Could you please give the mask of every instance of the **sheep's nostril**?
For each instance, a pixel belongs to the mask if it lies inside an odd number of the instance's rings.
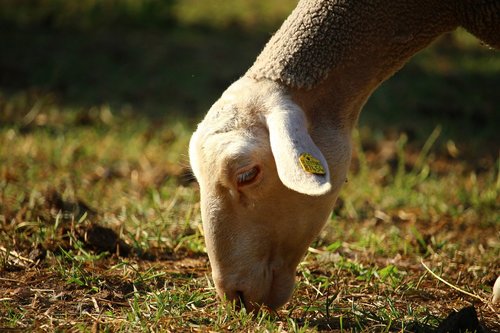
[[[244,295],[243,292],[238,290],[237,292],[236,290],[236,300],[235,305],[238,310],[244,307],[245,305],[244,299]]]

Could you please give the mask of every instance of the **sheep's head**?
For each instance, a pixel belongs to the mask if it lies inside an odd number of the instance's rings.
[[[327,161],[308,133],[307,124],[304,113],[284,92],[277,83],[254,81],[243,77],[230,87],[212,107],[191,138],[189,154],[193,171],[200,185],[202,218],[207,249],[212,268],[212,274],[218,294],[223,298],[242,302],[247,309],[254,309],[264,305],[274,309],[284,304],[289,298],[293,289],[296,268],[310,243],[317,235],[329,216],[337,193],[344,180],[349,158],[343,157],[344,165],[338,165],[339,179],[331,182]]]

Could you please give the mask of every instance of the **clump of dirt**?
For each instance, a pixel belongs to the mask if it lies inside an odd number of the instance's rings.
[[[103,252],[115,253],[120,256],[128,256],[131,251],[131,247],[123,240],[118,236],[116,232],[109,228],[105,227],[95,224],[91,224],[79,230],[79,234],[85,245],[92,250],[100,253]]]

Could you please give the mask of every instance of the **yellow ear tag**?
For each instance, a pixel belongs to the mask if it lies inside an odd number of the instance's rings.
[[[312,155],[308,153],[304,153],[299,156],[299,161],[302,167],[306,172],[318,175],[324,175],[326,174],[325,170],[320,161],[312,156]]]

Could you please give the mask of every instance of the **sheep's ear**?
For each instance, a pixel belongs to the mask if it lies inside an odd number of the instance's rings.
[[[267,125],[269,130],[270,144],[275,161],[279,178],[285,186],[295,191],[305,194],[315,196],[326,194],[331,189],[329,169],[325,158],[308,133],[306,120],[303,112],[296,104],[291,101],[282,101],[279,104],[270,108],[266,118]]]

